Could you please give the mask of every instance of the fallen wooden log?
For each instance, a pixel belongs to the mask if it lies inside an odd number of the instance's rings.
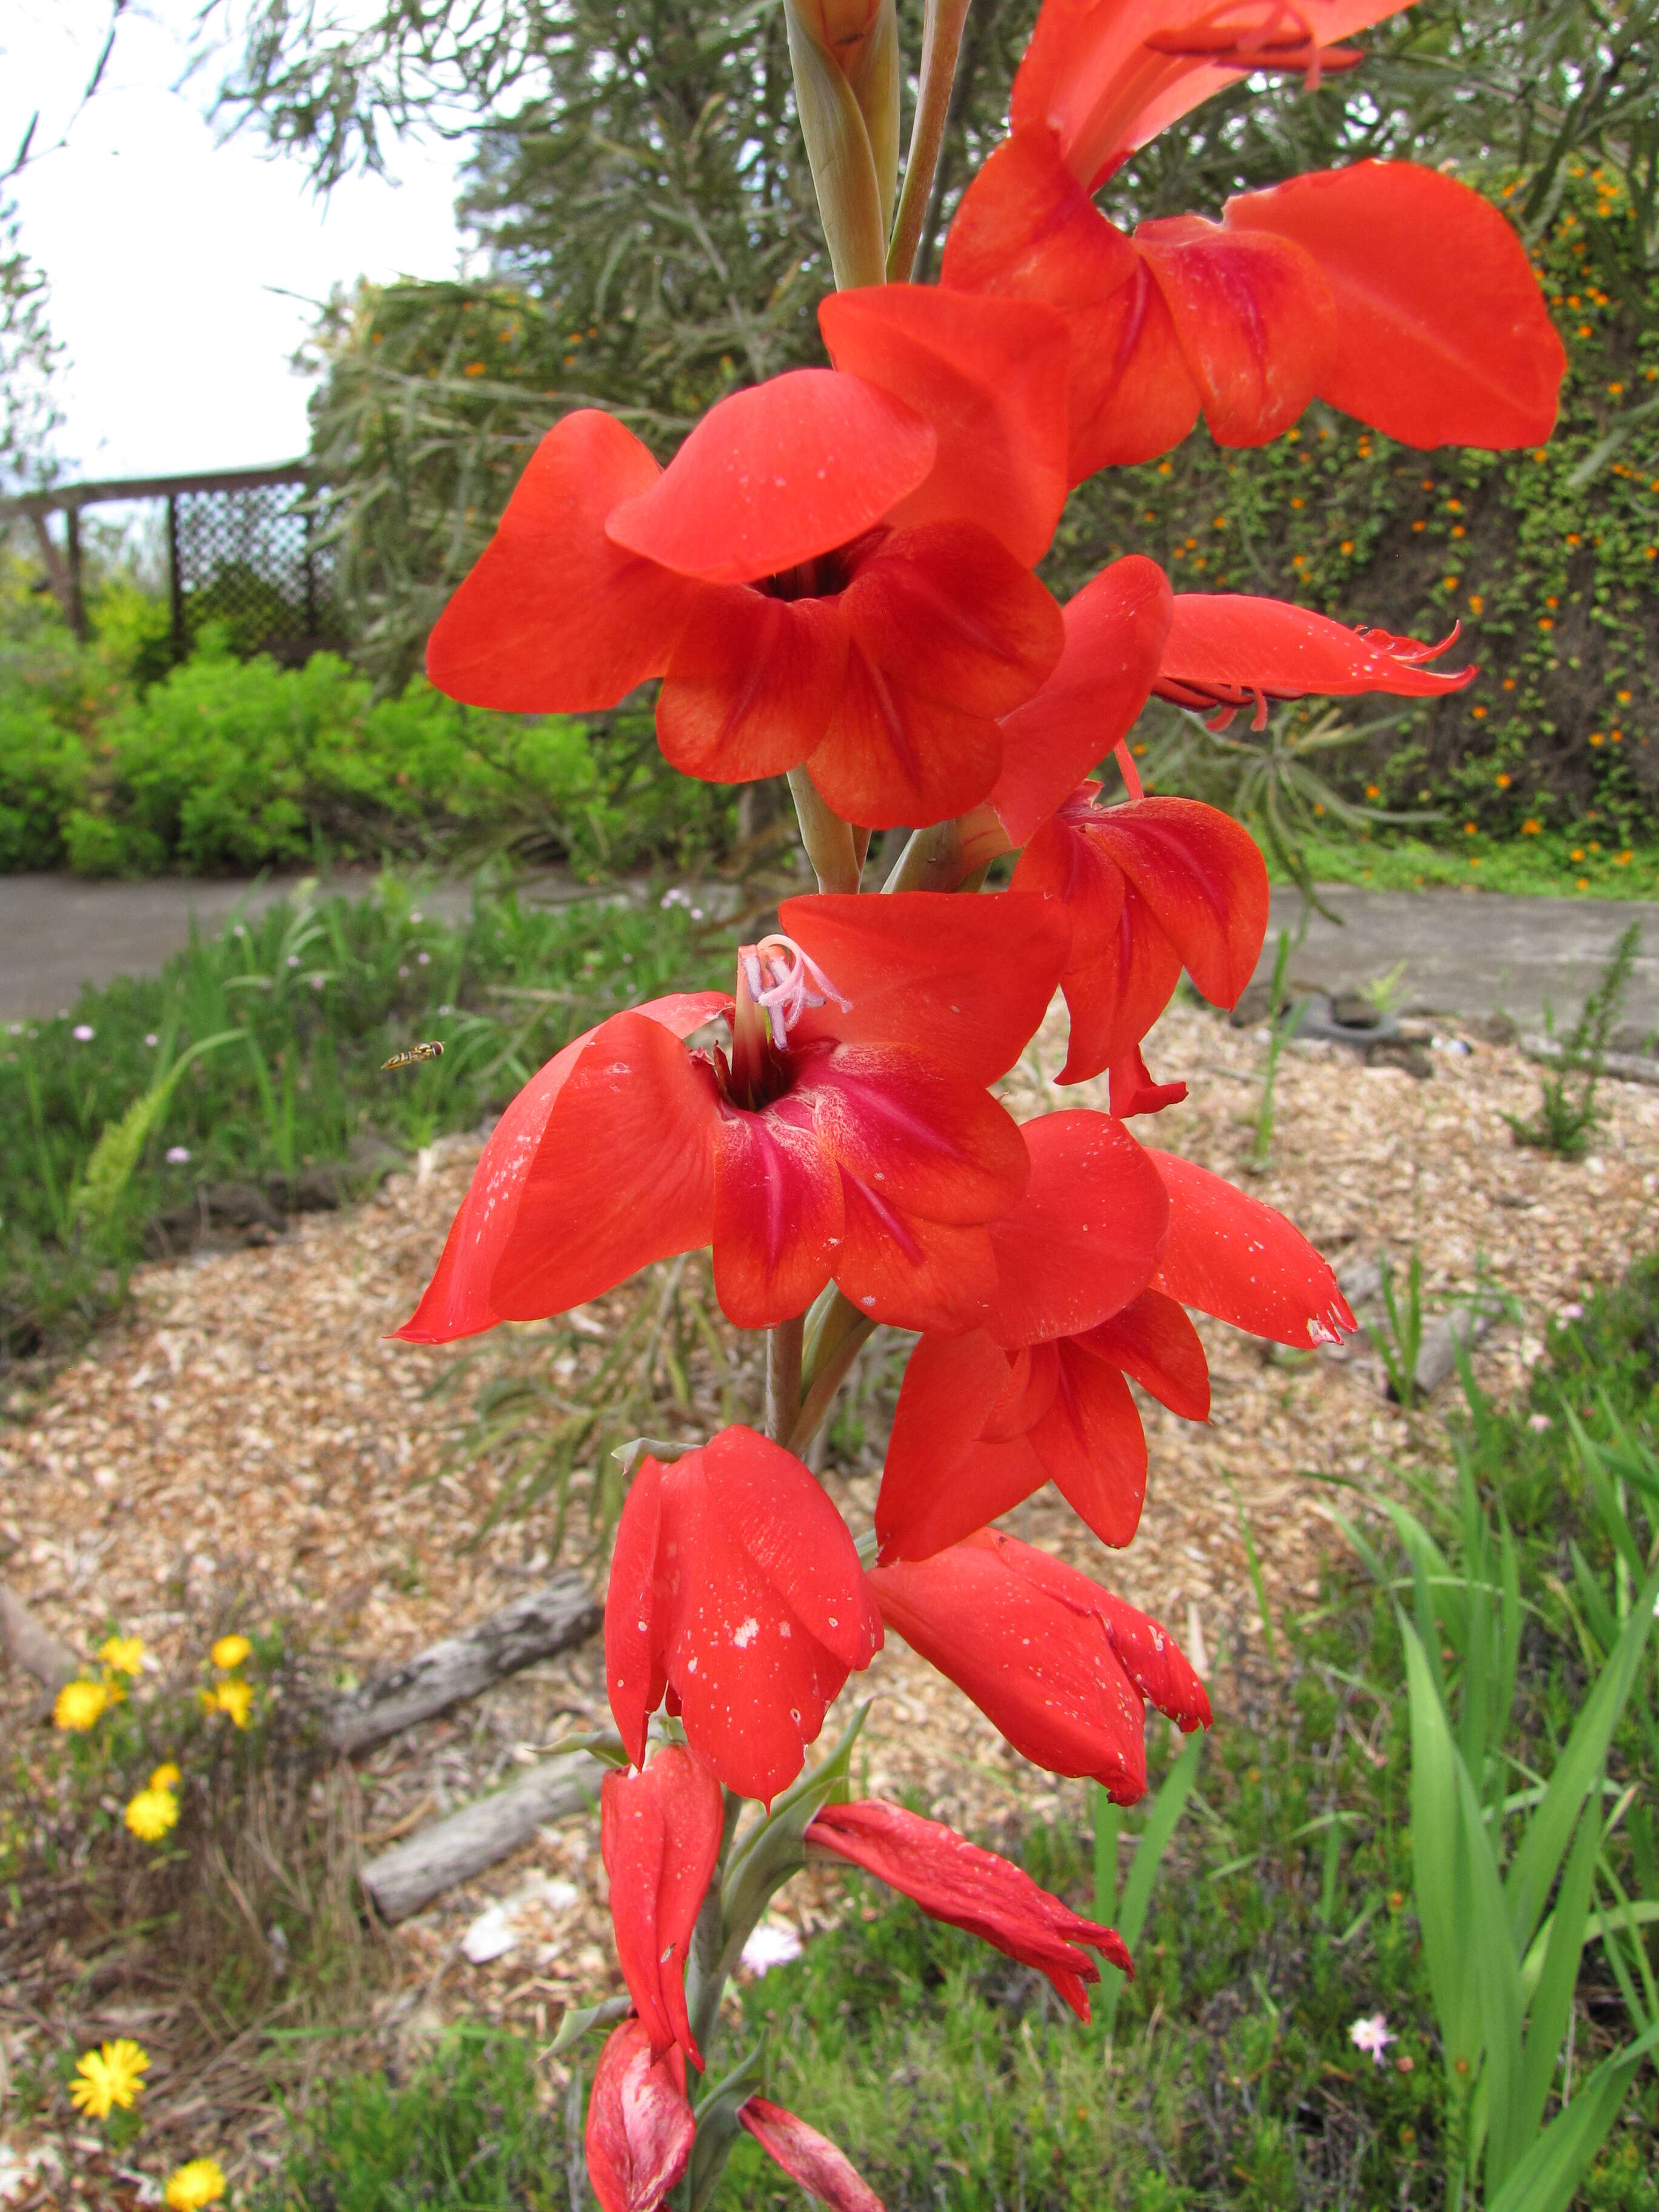
[[[404,1665],[336,1701],[327,1722],[330,1741],[343,1753],[357,1753],[479,1693],[495,1683],[543,1658],[585,1641],[599,1627],[604,1613],[581,1575],[568,1570],[498,1610],[473,1628],[434,1644]]]
[[[55,1692],[80,1674],[82,1662],[76,1653],[44,1626],[8,1585],[0,1582],[0,1642],[11,1662],[33,1676],[49,1692]]]
[[[526,1771],[503,1789],[435,1823],[368,1863],[361,1871],[361,1885],[387,1922],[401,1921],[447,1890],[478,1874],[528,1842],[543,1825],[586,1808],[595,1800],[607,1766],[583,1752],[549,1759]]]

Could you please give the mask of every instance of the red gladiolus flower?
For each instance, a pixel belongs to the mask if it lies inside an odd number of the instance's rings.
[[[975,1935],[1005,1954],[1041,1971],[1064,2001],[1085,2024],[1091,2016],[1085,1984],[1099,1980],[1099,1967],[1080,1946],[1090,1945],[1128,1976],[1133,1973],[1129,1952],[1116,1931],[1077,1914],[1008,1860],[970,1843],[947,1826],[882,1801],[826,1805],[806,1829],[806,1843],[860,1868],[913,1899],[931,1917]]]
[[[1255,972],[1268,920],[1269,887],[1265,862],[1249,834],[1228,815],[1199,802],[1176,798],[1143,798],[1106,808],[1095,804],[1098,785],[1085,783],[1036,834],[1018,862],[1015,879],[1019,888],[1055,896],[1073,926],[1072,955],[1061,982],[1071,1017],[1068,1055],[1058,1081],[1074,1084],[1110,1068],[1112,1110],[1121,1115],[1152,1110],[1185,1097],[1185,1085],[1150,1087],[1138,1048],[1167,1005],[1183,967],[1204,996],[1216,1005],[1233,1006]]]
[[[988,1306],[996,1278],[987,1225],[1017,1202],[1030,1171],[1018,1127],[985,1088],[1012,1065],[1042,1018],[1066,956],[1067,923],[1054,902],[1013,892],[975,898],[913,892],[888,897],[805,897],[783,902],[779,935],[741,953],[735,1005],[711,994],[659,1001],[615,1016],[563,1049],[514,1101],[488,1142],[432,1281],[401,1337],[441,1343],[511,1320],[556,1314],[605,1291],[653,1261],[712,1243],[715,1286],[725,1313],[741,1327],[768,1327],[800,1312],[830,1278],[872,1318],[919,1329],[972,1327]],[[678,1040],[721,1010],[732,1025],[732,1047],[689,1053]]]
[[[611,705],[644,679],[662,676],[657,730],[666,758],[685,774],[725,782],[772,775],[802,764],[836,812],[866,826],[928,823],[972,807],[994,784],[1001,759],[998,718],[1037,689],[1061,648],[1059,610],[1029,570],[1046,549],[1065,495],[1066,330],[1048,310],[896,284],[834,295],[820,312],[835,369],[799,369],[723,398],[692,431],[665,472],[632,434],[597,410],[571,414],[543,440],[490,544],[433,631],[427,665],[438,687],[471,703],[521,711],[578,710]]]
[[[787,2174],[811,2196],[831,2208],[831,2212],[885,2212],[883,2204],[838,2147],[786,2109],[757,2096],[750,2098],[738,2111],[738,2122]]]
[[[694,1751],[724,1786],[768,1802],[795,1777],[848,1672],[864,1668],[882,1643],[882,1629],[846,1525],[816,1480],[790,1453],[747,1428],[735,1425],[666,1468],[647,1457],[636,1474],[619,1522],[605,1613],[605,1673],[612,1713],[630,1759],[642,1765],[648,1717],[666,1694]]]
[[[929,1559],[1052,1482],[1102,1542],[1118,1549],[1131,1542],[1141,1516],[1147,1474],[1146,1439],[1126,1374],[1185,1419],[1207,1419],[1210,1382],[1202,1346],[1182,1306],[1165,1293],[1148,1288],[1115,1315],[1085,1332],[1013,1351],[1000,1346],[982,1330],[956,1338],[923,1336],[907,1364],[874,1517],[883,1561]]]
[[[1146,222],[1127,237],[1094,207],[1091,192],[1123,156],[1244,67],[1331,67],[1334,25],[1374,20],[1389,8],[1224,5],[1183,22],[1176,9],[1048,0],[1013,91],[1012,136],[988,160],[957,210],[941,265],[945,286],[1043,304],[1064,316],[1071,331],[1069,470],[1075,483],[1103,466],[1146,460],[1180,442],[1202,413],[1218,443],[1250,447],[1278,436],[1316,396],[1411,446],[1456,442],[1492,448],[1533,443],[1551,429],[1565,358],[1521,242],[1497,209],[1458,180],[1410,163],[1363,162],[1228,201],[1218,225],[1192,215]]]
[[[1148,1700],[1188,1732],[1211,1721],[1208,1696],[1167,1630],[1075,1571],[999,1532],[986,1529],[926,1560],[878,1567],[867,1576],[884,1621],[981,1708],[1015,1750],[1051,1772],[1094,1778],[1121,1803],[1135,1802],[1146,1792],[1145,1705]]]
[[[1186,1419],[1207,1419],[1210,1382],[1203,1347],[1182,1305],[1192,1305],[1258,1334],[1299,1346],[1337,1340],[1355,1322],[1328,1264],[1285,1217],[1206,1170],[1169,1153],[1145,1152],[1168,1193],[1169,1222],[1149,1286],[1118,1302],[1107,1317],[1064,1334],[1018,1328],[921,1338],[906,1367],[875,1513],[882,1561],[927,1559],[1002,1515],[1050,1480],[1103,1542],[1121,1548],[1133,1538],[1143,1504],[1148,1461],[1144,1431],[1126,1376]],[[1039,1141],[1050,1124],[1094,1117],[1058,1115],[1027,1127],[1035,1164],[1031,1192],[998,1235],[1024,1230],[1039,1250],[1035,1200],[1083,1180],[1060,1174],[1064,1147]]]
[[[1254,706],[1253,729],[1266,727],[1268,703],[1314,695],[1344,696],[1376,691],[1405,697],[1435,697],[1464,689],[1480,672],[1475,665],[1449,672],[1433,672],[1423,665],[1443,653],[1457,638],[1458,628],[1436,644],[1371,629],[1352,629],[1324,616],[1275,600],[1243,595],[1177,593],[1154,690],[1159,696],[1194,711],[1211,710],[1207,726],[1224,730],[1238,710]]]
[[[653,2060],[677,2045],[700,2070],[704,2063],[688,2020],[684,1972],[691,1935],[720,1855],[725,1804],[719,1782],[691,1750],[668,1745],[642,1770],[607,1774],[601,1786],[601,1842],[619,1963],[641,2021],[649,2036]]]
[[[678,2045],[654,2059],[648,2033],[640,2019],[629,2019],[611,2033],[600,2057],[589,2100],[585,2139],[588,2176],[603,2212],[656,2212],[685,2172],[695,2142],[695,2121],[685,2095],[685,2061]]]

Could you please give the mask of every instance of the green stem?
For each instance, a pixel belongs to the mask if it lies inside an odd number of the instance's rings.
[[[920,890],[944,891],[977,888],[992,860],[1011,849],[1000,819],[988,805],[914,832],[883,889],[888,892]]]
[[[859,891],[861,870],[854,828],[829,808],[803,766],[789,771],[787,780],[795,806],[803,845],[815,872],[820,892],[854,893]]]
[[[793,1432],[799,1410],[805,1315],[781,1322],[768,1331],[764,1413],[764,1433],[775,1442],[785,1442]]]
[[[912,276],[949,115],[953,85],[969,0],[927,0],[918,96],[900,202],[887,256],[886,271],[888,282],[908,282]]]
[[[824,1312],[815,1317],[805,1358],[806,1389],[787,1441],[789,1450],[801,1454],[826,1419],[833,1400],[863,1344],[867,1341],[877,1324],[837,1291]]]

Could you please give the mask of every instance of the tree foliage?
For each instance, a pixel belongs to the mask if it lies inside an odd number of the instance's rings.
[[[62,418],[57,404],[53,379],[62,347],[52,337],[47,314],[47,280],[22,249],[15,204],[0,195],[0,496],[36,488],[51,476],[50,441]]]

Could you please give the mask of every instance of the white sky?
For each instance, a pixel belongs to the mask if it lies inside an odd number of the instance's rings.
[[[307,303],[359,276],[453,276],[461,247],[453,219],[455,149],[414,144],[394,149],[395,182],[348,179],[324,204],[309,191],[299,161],[264,155],[252,135],[218,143],[204,115],[216,79],[210,70],[178,91],[195,0],[157,0],[123,16],[102,89],[70,123],[108,25],[107,0],[4,0],[0,8],[0,166],[9,161],[33,109],[42,110],[36,145],[53,143],[69,125],[68,146],[31,163],[11,186],[21,211],[23,247],[50,278],[52,327],[68,349],[59,451],[77,478],[176,473],[289,459],[306,450],[306,381],[289,366],[312,320]]]

